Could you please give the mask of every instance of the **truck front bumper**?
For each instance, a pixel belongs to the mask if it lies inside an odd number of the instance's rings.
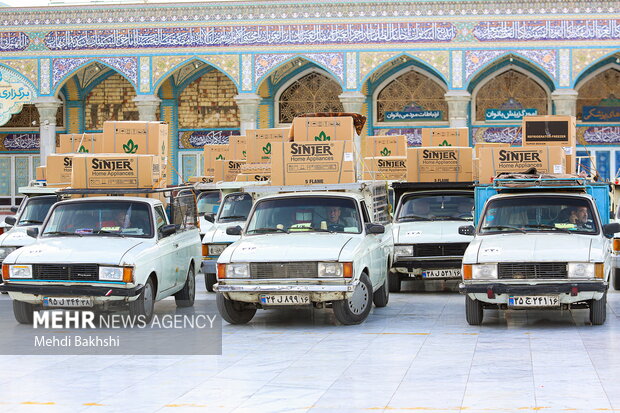
[[[226,284],[218,283],[214,285],[214,292],[222,293],[228,298],[235,301],[240,301],[254,303],[260,303],[260,295],[267,294],[296,294],[309,295],[311,302],[323,302],[346,299],[352,296],[359,281],[357,280],[350,283],[337,285],[333,284],[293,284],[289,285],[283,284]]]
[[[461,269],[462,257],[436,257],[438,258],[426,259],[416,259],[398,258],[392,265],[392,272],[399,274],[400,278],[415,277],[422,278],[422,272],[430,270],[436,270]],[[439,277],[427,278],[430,279],[461,279],[460,274],[455,277]]]
[[[119,301],[123,300],[130,301],[139,295],[145,286],[139,285],[128,288],[110,287],[86,285],[53,285],[47,284],[39,285],[16,283],[9,283],[0,284],[0,291],[8,292],[12,298],[21,301],[29,302],[34,304],[41,303],[44,297],[52,296],[61,297],[92,297],[95,304],[100,304],[109,301]]]
[[[530,296],[553,295],[559,296],[561,304],[568,304],[590,300],[600,300],[608,289],[608,283],[601,281],[598,282],[574,282],[552,283],[529,284],[503,283],[492,282],[484,283],[461,283],[458,290],[463,294],[467,294],[473,299],[488,303],[497,304],[507,304],[510,296]]]

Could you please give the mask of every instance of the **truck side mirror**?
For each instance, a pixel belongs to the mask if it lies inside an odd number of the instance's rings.
[[[215,218],[215,214],[213,213],[205,213],[204,215],[204,219],[209,222],[214,223]]]
[[[29,228],[26,230],[26,234],[30,237],[34,238],[38,238],[37,237],[39,233],[39,228],[35,227],[31,228]]]
[[[383,225],[379,224],[369,223],[370,224],[366,224],[366,232],[369,234],[384,234],[385,232],[385,228]]]
[[[620,232],[620,223],[610,223],[603,226],[603,232],[604,236],[608,238],[612,238],[613,237],[615,233]]]
[[[10,212],[13,213],[17,213],[18,209],[18,206],[11,206],[10,208]]]
[[[170,225],[165,225],[161,228],[160,233],[162,237],[166,237],[171,235],[175,233],[176,231],[176,226],[173,224],[168,224]]]
[[[226,234],[229,235],[236,236],[240,236],[242,231],[242,228],[239,226],[232,226],[234,227],[230,227],[226,228]]]
[[[461,235],[471,236],[475,235],[475,227],[472,225],[468,225],[466,226],[460,226],[458,229],[458,233]]]
[[[13,226],[15,225],[17,221],[15,216],[7,216],[4,221],[7,225]]]

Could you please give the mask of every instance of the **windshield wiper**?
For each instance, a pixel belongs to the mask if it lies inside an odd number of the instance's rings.
[[[245,216],[224,216],[226,217],[222,217],[218,218],[221,220],[228,219],[240,219],[245,220],[248,218]]]
[[[62,236],[77,236],[82,237],[83,235],[79,233],[76,233],[64,231],[49,231],[51,232],[46,232],[41,235]]]
[[[25,219],[27,220],[23,220],[19,221],[18,225],[21,224],[28,223],[41,224],[44,222],[39,220]]]
[[[469,221],[473,219],[472,217],[467,218],[465,217],[444,216],[437,216],[433,218],[437,220],[452,220],[465,221]]]
[[[573,232],[566,228],[561,228],[550,225],[542,224],[534,224],[532,225],[527,225],[527,227],[536,228],[546,229],[550,229],[559,231],[571,234]]]
[[[289,232],[285,230],[280,228],[275,228],[263,227],[265,228],[260,228],[249,230],[248,229],[247,233],[258,232],[278,232],[287,233]]]
[[[408,216],[403,216],[398,218],[398,221],[407,220],[417,220],[428,221],[432,220],[430,218],[416,215],[406,215]]]
[[[102,229],[98,231],[97,234],[103,234],[117,236],[122,237],[126,237],[122,233],[105,230]]]
[[[490,226],[482,227],[482,230],[500,229],[508,229],[520,232],[525,234],[526,232],[525,230],[517,227],[501,225],[494,225]]]

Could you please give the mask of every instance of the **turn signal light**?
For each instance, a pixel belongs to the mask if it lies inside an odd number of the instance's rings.
[[[9,280],[9,265],[7,264],[3,264],[2,267],[2,276],[3,280]]]
[[[202,255],[203,257],[207,257],[209,254],[209,249],[207,244],[202,244]]]
[[[126,283],[133,283],[134,279],[133,278],[133,267],[123,267],[123,282]]]
[[[613,239],[613,250],[616,252],[620,252],[620,239]]]
[[[596,263],[595,266],[595,278],[602,279],[604,278],[604,264],[602,263]]]
[[[217,278],[226,278],[226,264],[222,264],[218,263],[217,266]]]
[[[346,278],[352,278],[353,276],[353,266],[352,262],[347,262],[343,263],[343,277]]]
[[[472,278],[472,265],[470,264],[463,264],[463,272],[462,270],[464,280],[471,280]]]

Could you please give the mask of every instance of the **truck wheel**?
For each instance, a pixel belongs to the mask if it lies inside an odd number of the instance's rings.
[[[334,301],[332,306],[335,317],[341,324],[348,325],[359,324],[366,319],[371,309],[372,286],[367,274],[362,273],[360,280],[351,298],[343,300]]]
[[[469,325],[481,325],[483,320],[483,307],[482,303],[478,300],[474,300],[467,296],[466,297],[466,319]]]
[[[190,307],[194,305],[195,297],[195,275],[193,267],[190,267],[185,283],[182,289],[174,295],[177,307],[183,308],[186,307]]]
[[[400,292],[401,290],[401,282],[399,274],[395,273],[388,272],[388,278],[389,292]]]
[[[600,300],[592,300],[590,304],[590,320],[593,325],[603,325],[606,320],[606,306],[607,296],[606,292]]]
[[[32,324],[33,322],[34,305],[29,303],[15,300],[13,300],[13,308],[15,319],[21,324]]]
[[[387,306],[389,299],[389,289],[388,285],[389,281],[388,276],[389,278],[389,272],[382,286],[378,290],[373,293],[373,302],[376,307],[383,307]]]
[[[156,294],[152,279],[150,277],[144,286],[144,287],[137,299],[129,303],[129,312],[132,317],[141,317],[142,321],[147,324],[152,320],[154,309],[155,298]]]
[[[216,274],[210,273],[205,273],[204,275],[205,281],[205,285],[208,292],[214,292],[213,287],[216,282],[217,284],[217,281]]]
[[[222,317],[230,324],[246,324],[253,318],[256,312],[256,308],[248,304],[242,302],[226,299],[222,293],[217,293],[216,296],[217,307]]]
[[[615,291],[620,290],[620,269],[614,269],[613,280],[613,287]]]

